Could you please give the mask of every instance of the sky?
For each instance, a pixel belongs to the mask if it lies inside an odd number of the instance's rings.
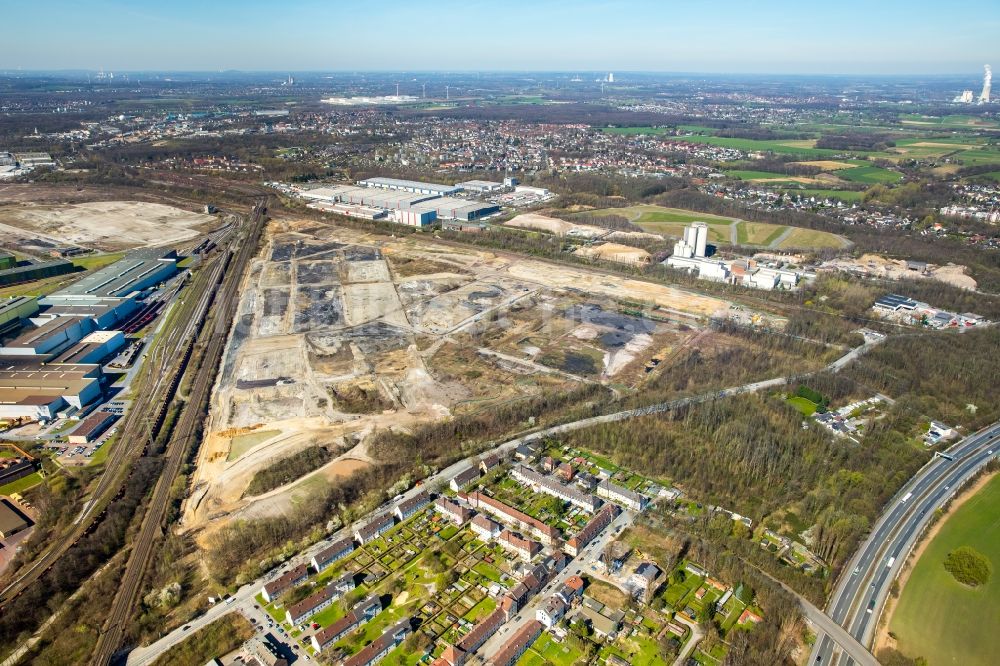
[[[3,46],[0,50],[0,69],[71,69],[213,71],[233,69],[261,71],[470,71],[620,71],[813,74],[950,74],[981,70],[983,63],[1000,64],[1000,4],[995,0],[840,0],[821,2],[794,0],[543,0],[437,1],[405,0],[161,0],[147,2],[116,0],[7,1],[2,3]]]

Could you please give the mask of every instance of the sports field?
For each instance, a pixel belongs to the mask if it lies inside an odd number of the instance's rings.
[[[924,657],[931,666],[958,664],[967,666],[995,664],[1000,651],[1000,590],[1000,476],[995,476],[990,482],[967,501],[945,522],[916,563],[904,588],[889,624],[889,629],[898,639],[898,649],[912,658]],[[944,568],[943,563],[947,553],[961,546],[971,546],[988,557],[993,564],[993,575],[987,583],[977,588],[969,588],[958,583]]]
[[[593,216],[616,215],[626,218],[646,231],[670,236],[681,237],[685,226],[697,221],[701,221],[709,224],[709,242],[729,243],[731,238],[730,233],[730,225],[738,219],[680,209],[641,204],[622,208],[613,208],[588,211],[580,216]]]

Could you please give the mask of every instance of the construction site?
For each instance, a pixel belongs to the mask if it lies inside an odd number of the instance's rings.
[[[713,318],[747,314],[727,301],[676,288],[572,266],[478,250],[412,236],[397,238],[312,221],[272,220],[262,252],[247,269],[238,314],[231,331],[183,524],[190,529],[222,524],[230,518],[279,515],[293,508],[314,486],[376,463],[367,453],[366,438],[380,429],[403,429],[581,383],[600,382],[625,391],[639,388],[656,365],[690,341]],[[332,454],[329,462],[305,476],[255,497],[246,492],[256,473],[310,447],[322,447]]]
[[[174,244],[193,239],[219,222],[214,216],[190,211],[163,204],[139,201],[95,201],[79,203],[16,203],[0,206],[0,232],[6,235],[13,245],[16,238],[27,252],[66,246],[77,246],[104,251],[115,251],[166,244]]]

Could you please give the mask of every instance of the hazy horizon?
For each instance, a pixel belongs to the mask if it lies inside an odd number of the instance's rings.
[[[304,0],[280,5],[261,1],[200,3],[184,0],[153,8],[114,0],[98,0],[84,4],[56,0],[46,4],[44,13],[27,3],[5,6],[7,48],[0,57],[0,71],[25,71],[290,72],[430,72],[463,71],[542,72],[607,71],[665,73],[879,76],[934,75],[976,75],[999,54],[1000,12],[986,0],[957,0],[944,15],[936,2],[890,0],[876,4],[846,0],[834,6],[806,9],[791,0],[772,0],[751,5],[733,0],[719,0],[707,14],[704,8],[674,1],[541,0],[533,3],[514,0],[501,6],[476,0],[405,3],[394,0],[363,7]]]

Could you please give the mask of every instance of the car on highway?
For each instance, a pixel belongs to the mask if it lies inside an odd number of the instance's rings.
[[[872,598],[869,603],[866,611],[867,615],[872,613],[875,606],[876,602],[875,598]]]

